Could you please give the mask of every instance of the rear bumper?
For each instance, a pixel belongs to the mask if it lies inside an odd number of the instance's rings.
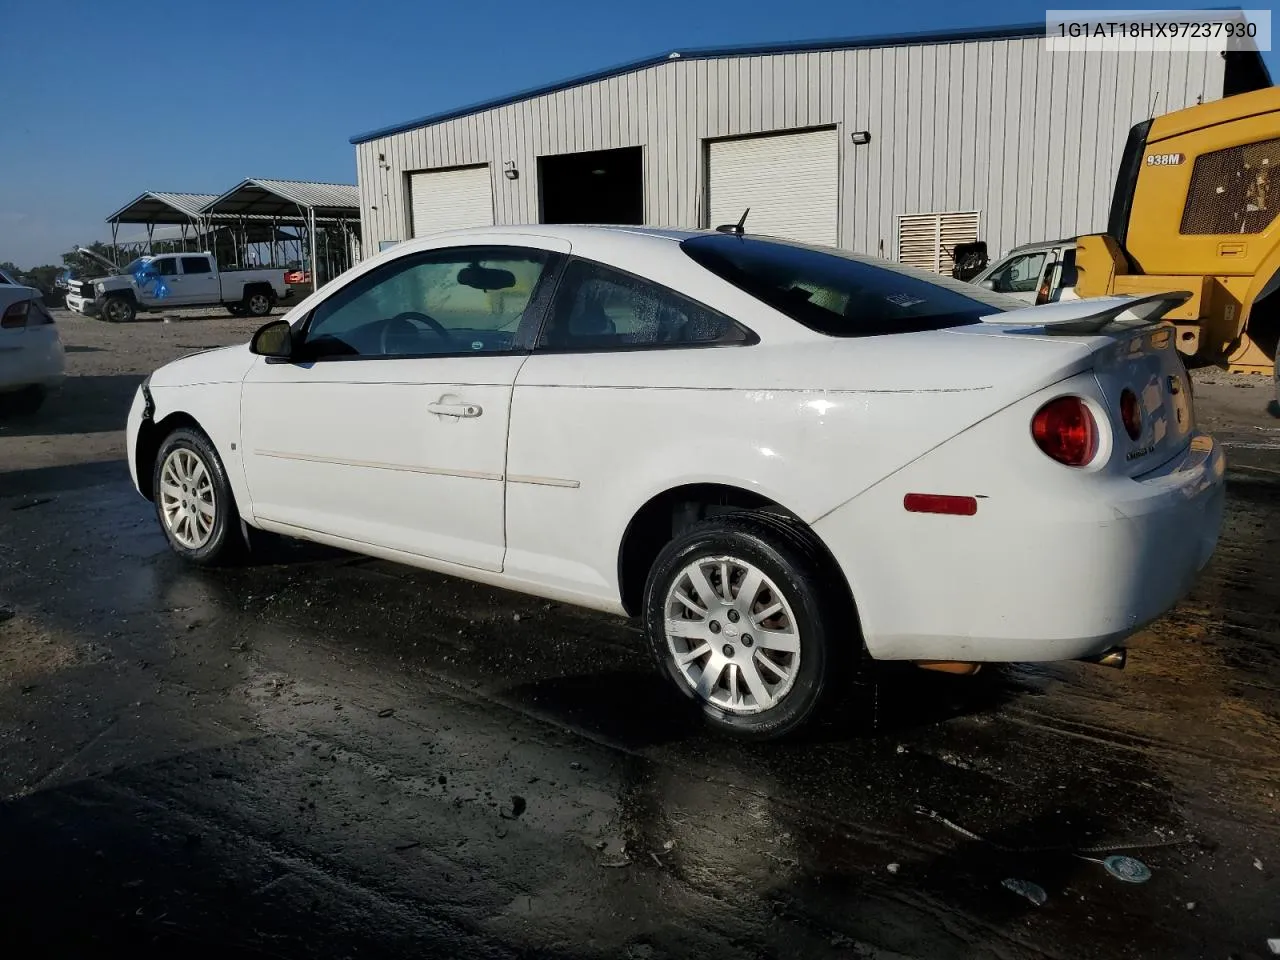
[[[58,389],[65,381],[65,358],[63,348],[56,334],[52,333],[53,327],[44,327],[39,335],[28,330],[25,334],[31,340],[18,349],[0,349],[0,392],[6,393],[31,387],[41,387],[47,389]]]
[[[873,658],[984,661],[1048,661],[1074,659],[1102,652],[1166,612],[1187,593],[1214,551],[1223,517],[1225,461],[1221,448],[1207,435],[1196,435],[1184,455],[1145,477],[1098,479],[1095,494],[1074,501],[1048,496],[1037,502],[1034,491],[1015,503],[983,499],[974,517],[909,514],[902,509],[902,484],[852,501],[814,525],[846,573],[858,605],[866,645]]]

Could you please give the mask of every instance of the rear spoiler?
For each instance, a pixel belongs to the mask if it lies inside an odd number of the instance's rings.
[[[982,322],[996,325],[1020,327],[1043,327],[1047,334],[1096,334],[1108,327],[1123,329],[1156,323],[1168,312],[1191,299],[1192,293],[1186,290],[1140,296],[1114,296],[1064,301],[1014,310],[982,317]]]

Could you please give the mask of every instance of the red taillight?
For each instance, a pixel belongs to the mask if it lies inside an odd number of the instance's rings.
[[[1069,466],[1083,466],[1089,463],[1097,453],[1099,442],[1098,428],[1092,413],[1080,397],[1064,396],[1051,401],[1043,406],[1035,415],[1032,422],[1032,433],[1036,443],[1044,453],[1056,461]]]
[[[7,329],[24,328],[27,324],[27,314],[31,300],[21,300],[10,305],[0,319],[0,328]]]
[[[1131,390],[1127,388],[1122,391],[1121,398],[1121,417],[1127,433],[1132,440],[1138,440],[1142,432],[1142,416],[1141,407],[1137,395]]]

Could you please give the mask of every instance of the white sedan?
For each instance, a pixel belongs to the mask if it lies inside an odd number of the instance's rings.
[[[0,283],[0,412],[33,413],[42,403],[47,391],[60,385],[65,377],[65,355],[57,328],[51,315],[45,307],[39,290],[18,284]]]
[[[129,464],[175,552],[197,563],[223,562],[245,547],[241,524],[595,609],[641,617],[660,667],[716,726],[742,735],[777,736],[801,725],[868,658],[958,667],[979,662],[1120,658],[1119,643],[1182,598],[1214,549],[1222,516],[1224,460],[1219,446],[1195,429],[1189,383],[1168,325],[1151,322],[1186,295],[1077,301],[1029,308],[970,285],[835,250],[730,233],[540,226],[464,230],[403,243],[352,269],[255,334],[251,343],[188,356],[154,372],[140,388],[128,419]]]

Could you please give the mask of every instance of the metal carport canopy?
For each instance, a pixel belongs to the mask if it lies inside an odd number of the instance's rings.
[[[340,222],[345,234],[347,221],[359,221],[359,193],[357,185],[249,178],[206,205],[202,211],[205,216],[265,216],[293,222],[306,223],[309,249],[309,260],[313,291],[318,289],[316,226],[318,222]]]
[[[356,185],[248,178],[220,196],[209,198],[201,210],[201,215],[252,215],[274,217],[284,220],[298,220],[306,218],[303,211],[313,211],[318,220],[359,220],[359,191]]]
[[[216,195],[189,193],[176,193],[147,191],[107,217],[105,221],[113,223],[149,224],[186,224],[199,220],[206,205],[217,199]]]

